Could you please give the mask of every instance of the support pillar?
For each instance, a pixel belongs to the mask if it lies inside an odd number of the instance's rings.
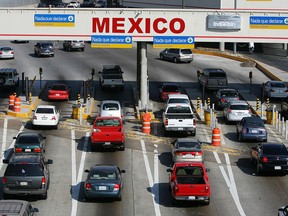
[[[226,51],[225,50],[225,42],[220,42],[219,45],[219,50],[222,52]]]
[[[139,45],[140,43],[141,49],[140,47],[141,59],[141,64],[140,62],[141,68],[141,79],[140,83],[141,83],[140,95],[141,105],[141,109],[148,109],[148,88],[147,84],[148,78],[147,80],[148,75],[147,68],[147,43],[145,42],[141,42],[137,44]]]
[[[233,54],[236,55],[237,53],[237,43],[235,41],[233,44]]]

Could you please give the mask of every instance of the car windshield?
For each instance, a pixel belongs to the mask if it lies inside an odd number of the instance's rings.
[[[271,83],[271,87],[275,87],[286,88],[285,84],[281,82],[274,82],[276,83]]]
[[[54,109],[52,108],[38,108],[36,111],[36,113],[41,114],[54,114]]]
[[[167,85],[168,86],[163,86],[162,91],[165,92],[179,92],[179,88],[177,86]]]
[[[177,98],[173,99],[173,98],[168,100],[170,101],[167,103],[189,103],[191,102],[187,99],[181,99],[179,98],[175,99]]]
[[[120,126],[120,123],[118,119],[98,119],[100,120],[96,120],[96,126]]]
[[[50,43],[42,43],[41,46],[43,48],[49,48],[54,46]]]
[[[231,105],[230,108],[232,110],[249,110],[249,106],[247,105]]]
[[[13,50],[9,47],[4,47],[0,48],[1,51],[8,51]]]
[[[192,148],[201,149],[201,147],[198,142],[178,142],[178,149],[183,149]]]
[[[263,154],[266,155],[288,155],[288,153],[287,149],[285,145],[280,145],[280,144],[278,145],[270,145],[264,146],[263,150]]]
[[[105,111],[112,110],[119,110],[119,105],[115,103],[107,103],[103,105],[103,110],[107,110]]]
[[[244,124],[248,127],[264,127],[264,123],[259,121],[249,121]]]
[[[7,167],[5,172],[5,176],[44,176],[43,171],[39,165],[31,164],[9,164]]]
[[[37,137],[33,136],[21,136],[17,139],[17,143],[22,144],[37,143],[39,143],[39,141]]]
[[[90,179],[96,179],[94,180],[105,179],[109,179],[113,180],[117,179],[117,175],[115,171],[111,170],[107,171],[102,170],[100,171],[101,170],[97,171],[99,170],[95,171],[90,175]]]
[[[238,97],[238,93],[233,91],[222,91],[221,93],[221,97]]]
[[[65,91],[66,90],[66,86],[64,85],[52,85],[51,90],[60,90]]]

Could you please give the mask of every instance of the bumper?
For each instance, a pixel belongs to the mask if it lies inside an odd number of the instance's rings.
[[[267,134],[256,134],[258,135],[254,134],[242,134],[242,139],[249,140],[258,140],[260,141],[267,140]]]
[[[194,157],[188,158],[187,157],[185,158],[186,157],[175,156],[173,159],[174,162],[203,162],[203,158],[202,157],[200,158],[194,158],[196,157],[192,158]]]
[[[91,143],[92,141],[91,145],[96,146],[102,146],[104,148],[112,148],[119,147],[124,145],[124,142],[94,142],[92,138],[91,139]]]
[[[260,164],[260,169],[263,171],[278,172],[280,171],[281,172],[285,171],[288,172],[288,165],[278,165],[264,164]]]
[[[40,189],[29,190],[25,189],[13,189],[5,188],[4,186],[3,191],[4,194],[15,195],[41,195],[47,193],[47,189],[46,188]]]
[[[68,100],[69,96],[67,95],[60,96],[52,95],[48,95],[48,99],[51,100]]]
[[[110,192],[106,191],[104,192],[92,191],[84,190],[85,196],[87,198],[116,198],[120,197],[121,191],[120,193],[120,189],[119,191],[115,191],[114,193],[114,191]]]
[[[208,196],[175,196],[174,198],[175,200],[190,201],[202,201],[202,202],[206,200],[208,200],[211,198]]]
[[[251,115],[244,115],[238,116],[232,115],[228,115],[227,118],[228,121],[241,121],[243,117],[251,117]]]
[[[110,84],[112,85],[108,84],[110,85],[106,84],[102,84],[102,88],[120,88],[120,89],[124,88],[124,85],[120,84]]]
[[[53,120],[48,121],[36,120],[32,120],[32,124],[36,126],[55,126],[59,123],[57,121]]]
[[[179,58],[179,61],[182,62],[190,62],[194,60],[193,58]]]
[[[176,131],[180,132],[184,131],[185,132],[196,132],[196,128],[192,127],[165,127],[166,132],[167,131],[169,131],[173,132],[171,131],[178,132]]]

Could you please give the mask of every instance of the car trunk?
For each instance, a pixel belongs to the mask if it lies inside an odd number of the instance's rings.
[[[191,177],[190,175],[189,177],[185,176],[178,176],[177,179],[177,183],[178,191],[174,194],[177,196],[189,196],[192,194],[199,196],[207,196],[209,191],[208,191],[207,187],[206,182],[203,176]]]
[[[7,180],[6,184],[7,188],[12,189],[10,190],[17,189],[24,189],[22,190],[29,189],[40,189],[42,186],[42,180],[43,176],[6,176],[6,180]]]

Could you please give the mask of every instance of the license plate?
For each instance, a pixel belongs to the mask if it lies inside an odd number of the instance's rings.
[[[277,170],[281,170],[281,166],[275,166],[274,169]]]
[[[115,88],[115,85],[111,85],[112,88]]]
[[[56,96],[60,96],[60,94],[56,94]]]
[[[25,152],[31,152],[31,149],[25,149]]]
[[[195,200],[195,196],[188,196],[188,200]]]
[[[186,154],[185,157],[192,158],[195,156],[191,154]]]
[[[47,117],[42,117],[42,120],[47,120]]]
[[[99,190],[106,190],[108,188],[105,186],[99,186]]]
[[[257,133],[259,131],[255,130],[250,131],[253,133]]]
[[[20,186],[27,186],[28,184],[28,182],[20,182]]]
[[[276,92],[281,93],[282,93],[282,90],[279,90]]]
[[[178,130],[183,130],[183,128],[178,128]]]
[[[223,85],[223,83],[221,82],[217,83],[220,85]]]
[[[110,145],[112,143],[110,142],[105,142],[104,145]]]

